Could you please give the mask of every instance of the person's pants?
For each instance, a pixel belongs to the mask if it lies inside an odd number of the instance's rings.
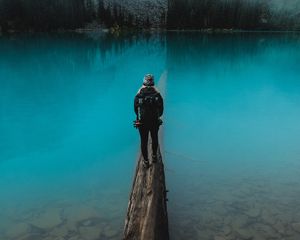
[[[158,134],[159,126],[150,126],[152,127],[145,126],[141,126],[139,129],[141,141],[141,149],[144,160],[148,160],[148,141],[149,133],[150,131],[152,142],[152,151],[155,156],[157,154],[158,144]]]

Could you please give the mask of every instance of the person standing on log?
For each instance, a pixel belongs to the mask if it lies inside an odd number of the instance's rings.
[[[149,133],[150,131],[152,142],[152,163],[157,162],[158,138],[159,127],[162,123],[161,117],[163,113],[164,108],[163,99],[161,95],[158,90],[154,86],[154,76],[151,74],[146,74],[143,80],[143,86],[139,89],[137,94],[134,100],[134,109],[136,116],[136,121],[134,121],[134,126],[139,130],[141,142],[141,150],[143,158],[143,164],[145,168],[149,168],[148,149],[148,141]]]

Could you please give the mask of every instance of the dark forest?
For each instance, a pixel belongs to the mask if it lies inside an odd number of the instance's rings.
[[[256,0],[252,1],[246,0],[208,0],[210,1],[202,0],[201,1],[195,0],[188,1],[176,0],[171,0],[169,4],[168,20],[167,24],[169,29],[230,29],[253,30],[295,30],[300,29],[300,12],[295,14],[290,10],[286,9],[282,9],[275,11],[269,1],[261,0]]]
[[[134,28],[145,29],[149,28],[172,29],[222,29],[245,30],[300,30],[300,12],[293,13],[287,9],[282,9],[278,11],[273,10],[269,1],[261,0],[248,1],[250,0],[169,0],[167,4],[168,7],[164,13],[157,11],[157,17],[159,24],[153,24],[147,15],[138,18],[137,15],[144,15],[141,12],[137,13],[130,11],[116,1],[108,4],[101,0],[94,1],[89,0],[0,0],[0,32],[13,31],[39,31],[70,30],[80,28],[85,28],[93,23],[92,26],[99,28],[110,28],[113,26],[117,26],[125,28]],[[145,13],[147,13],[147,8],[145,7]]]

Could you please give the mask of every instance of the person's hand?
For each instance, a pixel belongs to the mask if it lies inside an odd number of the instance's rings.
[[[134,122],[133,126],[136,128],[138,128],[143,124],[138,120],[134,120],[136,121],[132,121]]]

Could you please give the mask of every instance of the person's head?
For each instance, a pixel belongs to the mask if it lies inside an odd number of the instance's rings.
[[[143,81],[143,85],[146,86],[154,86],[154,76],[151,74],[146,74],[144,77]]]

